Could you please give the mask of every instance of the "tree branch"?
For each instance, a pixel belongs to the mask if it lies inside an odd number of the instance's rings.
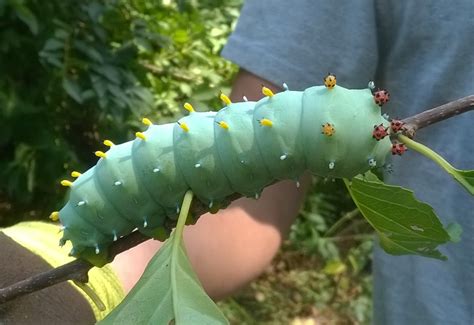
[[[90,263],[79,259],[43,273],[38,274],[4,288],[0,289],[0,304],[4,303],[13,299],[68,280],[74,280],[82,282],[87,282],[88,276],[88,271],[93,267]],[[403,133],[411,138],[413,138],[417,130],[449,118],[469,111],[474,110],[474,94],[425,111],[410,117],[404,119],[405,129]],[[110,248],[110,253],[111,261],[117,255],[149,239],[150,238],[136,231],[113,243]],[[193,216],[197,217],[209,211],[207,207],[195,199],[191,209]],[[227,204],[241,197],[242,196],[238,194],[234,194],[228,198]],[[171,229],[175,226],[172,222],[166,225]]]
[[[417,130],[449,118],[469,111],[474,109],[474,95],[470,95],[459,99],[434,108],[427,110],[413,116],[404,119],[403,121],[405,124],[405,131],[403,132],[407,137],[413,138]]]

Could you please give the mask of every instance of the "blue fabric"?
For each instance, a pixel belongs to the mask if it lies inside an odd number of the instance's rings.
[[[278,85],[285,81],[291,89],[300,90],[322,82],[323,76],[330,71],[337,75],[339,84],[346,87],[365,88],[369,80],[375,80],[376,84],[390,90],[392,101],[383,108],[392,117],[403,118],[425,109],[474,93],[474,2],[470,0],[451,1],[447,0],[403,1],[393,0],[323,1],[319,0],[281,1],[248,0],[244,5],[237,27],[222,54],[243,68]],[[432,205],[444,224],[455,221],[462,225],[464,232],[461,243],[444,245],[440,250],[450,258],[446,262],[411,256],[390,256],[377,247],[374,257],[374,324],[474,324],[474,199],[462,188],[432,162],[409,150],[402,158],[394,157],[394,172],[388,181],[413,189],[419,199]],[[474,113],[470,112],[418,131],[417,140],[430,146],[458,168],[470,169],[474,168]]]

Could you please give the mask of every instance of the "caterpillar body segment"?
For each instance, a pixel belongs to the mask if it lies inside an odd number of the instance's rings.
[[[179,169],[183,173],[186,184],[192,189],[198,199],[210,205],[221,201],[226,197],[234,192],[225,174],[224,169],[226,167],[221,164],[218,154],[218,149],[215,144],[216,140],[214,136],[214,132],[215,128],[220,128],[216,123],[215,116],[216,112],[192,112],[187,116],[181,118],[179,122],[188,124],[189,132],[184,132],[178,128],[174,128],[174,152]]]
[[[245,196],[258,198],[262,189],[277,180],[297,179],[306,169],[319,176],[338,178],[351,178],[376,166],[383,166],[386,155],[391,152],[392,145],[388,137],[378,140],[373,137],[374,125],[388,126],[389,122],[384,119],[370,89],[351,90],[335,85],[330,88],[323,86],[315,86],[302,91],[286,91],[275,94],[265,91],[266,96],[257,102],[248,101],[237,103],[226,100],[224,108],[217,112],[196,112],[190,104],[185,105],[190,114],[175,123],[155,125],[146,119],[147,130],[138,134],[135,140],[119,145],[111,145],[108,151],[101,155],[98,164],[67,184],[71,189],[69,201],[59,213],[59,218],[64,228],[62,243],[69,239],[73,245],[72,255],[83,256],[88,252],[101,253],[116,239],[129,233],[136,228],[148,236],[163,239],[168,235],[167,219],[175,219],[186,191],[191,189],[197,198],[211,208],[235,192]]]
[[[178,129],[183,132],[181,128],[174,124],[152,125],[143,133],[148,137],[146,142],[135,140],[133,150],[131,157],[136,175],[141,176],[143,190],[153,197],[154,201],[158,205],[163,208],[167,217],[173,218],[177,217],[179,207],[186,191],[189,187],[185,181],[182,171],[178,168],[178,164],[174,149],[174,132]]]
[[[220,161],[225,168],[226,176],[230,183],[233,190],[243,195],[250,197],[254,197],[256,193],[260,193],[262,189],[270,183],[272,179],[271,175],[266,164],[262,164],[262,156],[255,138],[254,115],[254,110],[256,102],[246,101],[248,102],[234,103],[230,104],[216,114],[216,120],[220,121],[224,121],[229,125],[229,130],[223,130],[219,127],[214,129],[214,138],[215,136]]]
[[[285,91],[263,99],[256,103],[254,112],[253,127],[255,134],[255,140],[260,153],[263,164],[266,166],[271,176],[271,180],[295,179],[302,175],[306,169],[304,159],[301,124],[303,107],[302,104],[303,92],[289,91]],[[273,122],[271,128],[259,126],[257,121],[267,119]]]

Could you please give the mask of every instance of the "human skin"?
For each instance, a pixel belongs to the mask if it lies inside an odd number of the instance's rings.
[[[297,189],[295,181],[282,181],[266,188],[258,200],[244,198],[234,201],[230,206],[216,214],[204,214],[195,225],[186,227],[184,234],[184,241],[191,263],[206,291],[214,299],[221,299],[233,293],[247,284],[258,276],[271,262],[278,250],[296,216],[310,182],[310,175],[304,175],[300,181],[301,186]],[[148,262],[162,245],[159,241],[149,240],[117,256],[112,264],[126,292],[130,291],[142,274]],[[250,100],[257,100],[263,97],[261,90],[262,84],[278,92],[280,88],[244,70],[240,70],[234,82],[230,97],[233,102],[242,101],[243,94]]]

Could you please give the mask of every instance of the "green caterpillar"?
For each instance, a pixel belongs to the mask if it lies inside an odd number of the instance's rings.
[[[136,229],[151,237],[163,239],[169,235],[164,226],[167,218],[176,218],[185,192],[191,188],[197,198],[211,208],[236,192],[248,197],[258,198],[262,189],[277,180],[290,179],[297,180],[307,169],[316,175],[334,178],[351,178],[383,163],[392,146],[387,136],[388,122],[381,115],[380,105],[388,100],[388,93],[384,91],[373,92],[372,88],[353,90],[337,86],[335,76],[330,74],[324,80],[326,85],[312,87],[302,91],[285,91],[275,94],[266,87],[261,88],[265,97],[256,102],[246,101],[233,104],[226,95],[220,95],[226,106],[217,112],[195,112],[190,103],[184,106],[191,113],[172,124],[154,125],[147,119],[143,120],[149,129],[136,133],[137,139],[115,146],[109,139],[103,142],[111,148],[106,152],[95,152],[100,158],[97,165],[82,174],[73,171],[74,182],[64,180],[62,184],[71,188],[69,202],[58,212],[53,212],[52,219],[60,219],[64,233],[60,245],[69,240],[74,244],[70,255],[81,256],[87,251],[97,254],[104,251],[112,242]]]

